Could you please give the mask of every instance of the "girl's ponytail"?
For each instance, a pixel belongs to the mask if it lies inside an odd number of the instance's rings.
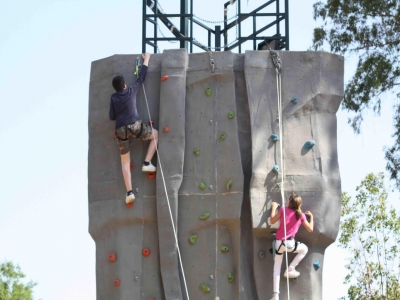
[[[302,211],[300,207],[301,207],[302,201],[301,197],[299,195],[293,194],[295,195],[291,195],[289,199],[289,207],[296,211],[296,217],[298,221],[300,219],[302,215]]]

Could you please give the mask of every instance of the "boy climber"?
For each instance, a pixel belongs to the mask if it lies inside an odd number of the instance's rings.
[[[111,95],[109,114],[110,120],[116,120],[115,124],[117,141],[121,157],[121,161],[122,171],[127,192],[126,195],[126,204],[133,202],[135,199],[132,189],[130,166],[130,145],[134,138],[143,141],[151,140],[147,152],[142,168],[142,172],[156,172],[156,167],[150,162],[156,150],[156,145],[158,138],[158,131],[147,125],[142,123],[137,112],[136,100],[136,96],[145,79],[146,74],[150,57],[149,53],[142,54],[143,62],[140,73],[135,83],[128,88],[125,83],[124,77],[119,75],[114,77],[112,81],[112,85],[116,92]]]

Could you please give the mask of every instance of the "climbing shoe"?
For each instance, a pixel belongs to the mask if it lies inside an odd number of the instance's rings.
[[[278,293],[274,293],[271,299],[269,300],[279,300],[279,294]]]
[[[135,199],[135,197],[132,191],[130,191],[126,193],[126,204],[132,203]]]
[[[156,172],[157,169],[150,161],[149,165],[147,165],[143,164],[142,169],[143,172]]]
[[[285,271],[284,276],[285,277],[292,278],[296,278],[300,276],[300,272],[296,271],[294,268],[290,268],[290,267]]]

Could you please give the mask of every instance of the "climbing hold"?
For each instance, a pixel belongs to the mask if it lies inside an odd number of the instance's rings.
[[[230,271],[228,274],[228,282],[231,283],[234,281],[234,276]]]
[[[271,140],[274,142],[278,141],[279,140],[279,136],[276,134],[272,134],[271,136]]]
[[[131,203],[126,203],[126,205],[128,208],[132,208],[134,206],[134,202],[129,202]]]
[[[208,218],[210,215],[209,211],[208,213],[205,213],[199,217],[201,220],[205,220],[208,219]]]
[[[200,152],[199,148],[195,148],[193,152],[194,152],[195,156],[197,156],[201,153]]]
[[[274,172],[278,174],[280,170],[280,169],[278,165],[274,165],[273,170]]]
[[[316,260],[313,264],[314,268],[316,271],[320,268],[320,264],[318,260]]]
[[[223,132],[220,136],[220,140],[223,141],[225,140],[226,136],[225,132],[224,134]]]
[[[114,285],[118,287],[120,286],[120,280],[116,279],[115,281],[114,279]]]
[[[166,134],[167,133],[169,132],[169,128],[168,127],[164,127],[163,130]]]
[[[229,119],[232,119],[235,115],[236,114],[232,111],[229,111],[228,116]]]
[[[169,75],[164,75],[166,76],[162,76],[160,80],[162,82],[166,81],[167,79],[168,81]]]
[[[198,186],[200,188],[198,189],[205,190],[206,188],[206,187],[205,183],[201,182],[200,182]]]
[[[212,281],[213,279],[213,275],[211,275],[209,276]]]
[[[212,125],[213,124],[213,120],[211,120],[208,122]]]
[[[305,149],[309,150],[314,147],[315,143],[315,142],[314,140],[310,140],[306,142],[304,146],[305,148]]]
[[[156,172],[148,172],[147,175],[148,179],[155,179],[156,177]]]
[[[130,171],[132,172],[134,168],[134,166],[133,162],[130,162]]]
[[[198,236],[197,235],[193,235],[189,237],[189,240],[192,245],[196,243]]]
[[[297,104],[298,102],[298,98],[297,97],[293,97],[291,100],[292,103]]]
[[[135,276],[134,279],[137,283],[139,280],[138,276]]]
[[[155,121],[151,120],[149,121],[148,121],[147,125],[149,126],[151,126],[149,125],[154,126],[154,122]]]
[[[298,276],[297,278],[293,278],[293,281],[298,282]]]
[[[211,184],[209,187],[210,190],[213,190],[213,186]]]
[[[232,179],[229,179],[226,184],[226,188],[228,192],[229,191],[231,186],[233,182]]]
[[[265,252],[262,250],[260,250],[258,254],[258,256],[260,260],[264,260],[265,256]]]
[[[154,298],[149,298],[146,300],[157,300]]]
[[[200,288],[203,292],[208,293],[212,290],[205,284],[201,284],[203,285],[200,285]]]
[[[117,260],[116,255],[115,253],[110,253],[108,256],[109,261],[114,262]]]
[[[135,192],[138,193],[139,191],[139,189],[137,188],[135,188]]]
[[[206,96],[209,97],[211,96],[212,91],[210,87],[207,87],[205,91]]]
[[[228,252],[230,250],[228,246],[221,246],[220,249],[222,252]]]
[[[144,248],[142,251],[142,255],[146,257],[150,256],[151,252],[148,248]]]

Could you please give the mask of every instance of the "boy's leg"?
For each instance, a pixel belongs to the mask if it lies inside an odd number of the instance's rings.
[[[149,138],[151,141],[149,145],[147,153],[145,159],[146,162],[150,162],[152,159],[156,150],[156,146],[158,142],[158,132],[157,130],[153,128],[152,133],[152,134]]]
[[[121,154],[121,163],[122,171],[126,189],[127,191],[128,192],[132,190],[131,176],[130,165],[130,152],[129,152],[125,154]]]

